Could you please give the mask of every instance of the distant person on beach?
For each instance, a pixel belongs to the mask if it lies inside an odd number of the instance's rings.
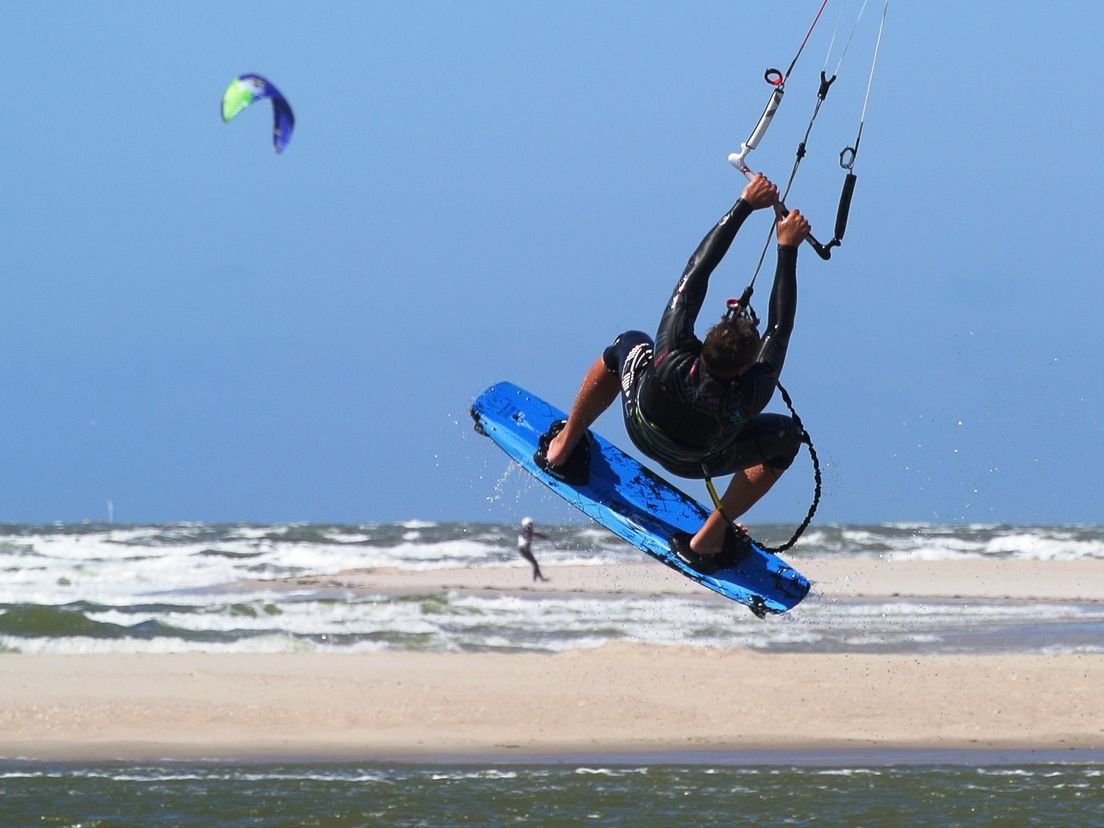
[[[531,543],[534,538],[549,539],[546,535],[536,532],[534,528],[534,521],[529,517],[523,517],[521,524],[521,531],[517,538],[517,545],[518,553],[533,566],[533,581],[539,580],[544,581],[548,580],[541,572],[538,563],[531,550]]]
[[[622,332],[589,369],[566,420],[556,421],[542,437],[534,460],[543,470],[575,486],[587,482],[590,425],[622,394],[625,428],[636,447],[676,476],[698,479],[735,474],[720,502],[696,534],[678,533],[670,539],[671,552],[697,571],[708,574],[741,558],[748,550],[746,535],[731,523],[754,505],[789,467],[802,443],[801,427],[788,415],[761,413],[773,395],[783,364],[795,318],[797,293],[796,268],[798,248],[810,231],[809,222],[795,209],[777,222],[777,264],[770,300],[767,326],[761,338],[754,319],[744,312],[730,311],[699,341],[693,328],[706,296],[710,276],[725,255],[740,227],[753,211],[773,207],[778,201],[778,188],[764,176],[756,175],[744,188],[739,199],[703,239],[689,261],[661,317],[655,341],[643,331]]]

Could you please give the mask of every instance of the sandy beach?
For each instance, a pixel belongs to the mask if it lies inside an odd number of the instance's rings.
[[[938,598],[1104,602],[1104,560],[1052,561],[963,559],[930,561],[835,558],[797,559],[792,563],[812,581],[811,599],[819,596],[830,599]],[[417,571],[387,569],[355,570],[328,577],[289,579],[278,583],[285,588],[328,588],[389,594],[414,594],[450,590],[527,595],[570,593],[580,595],[671,594],[716,597],[692,581],[666,567],[645,561],[615,566],[559,566],[545,569],[552,577],[546,582],[532,582],[528,566],[520,562],[516,566],[472,569],[440,569]]]
[[[1104,657],[1093,654],[792,654],[619,643],[556,654],[489,654],[399,652],[364,654],[1,655],[0,662],[0,756],[51,759],[262,758],[363,758],[450,756],[533,756],[569,753],[863,749],[998,750],[1104,749]],[[902,562],[802,560],[800,566],[816,584],[809,601],[856,600],[884,596],[1084,602],[1104,602],[1104,561],[1028,562]],[[441,589],[515,593],[692,592],[701,588],[659,566],[645,563],[618,567],[551,567],[549,583],[532,584],[526,567],[405,573],[375,570],[287,582],[284,587],[429,593]]]

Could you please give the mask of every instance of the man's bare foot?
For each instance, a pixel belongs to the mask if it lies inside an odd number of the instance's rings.
[[[585,485],[589,480],[590,446],[588,433],[584,432],[571,443],[563,436],[566,432],[565,421],[560,420],[553,423],[539,438],[537,450],[533,457],[535,465],[549,475],[569,485],[576,486]]]
[[[718,527],[707,533],[704,527],[695,534],[690,542],[690,547],[696,554],[704,556],[716,555],[722,552],[724,548],[728,527],[722,524]],[[746,537],[748,533],[746,525],[742,524],[735,524],[738,531]]]
[[[556,467],[563,466],[571,456],[571,450],[575,447],[566,448],[565,431],[560,431],[552,440],[549,445],[546,456],[549,465]]]

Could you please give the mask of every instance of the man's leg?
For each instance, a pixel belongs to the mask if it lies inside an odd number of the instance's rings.
[[[575,447],[592,424],[617,398],[620,391],[620,378],[610,372],[601,356],[588,371],[580,387],[564,428],[550,442],[546,457],[551,466],[559,466],[567,461]]]
[[[771,488],[793,461],[803,441],[803,432],[793,418],[779,414],[760,414],[753,418],[737,440],[717,463],[715,474],[725,474],[724,469],[735,470],[734,476],[721,499],[724,515],[715,509],[690,542],[691,550],[702,555],[714,554],[722,551],[728,525],[725,516],[734,521],[751,509]]]
[[[716,554],[722,551],[726,532],[729,524],[725,516],[734,521],[749,510],[759,499],[763,497],[780,477],[784,470],[763,463],[751,468],[739,471],[734,476],[721,499],[724,515],[715,509],[690,542],[691,550],[702,555]]]

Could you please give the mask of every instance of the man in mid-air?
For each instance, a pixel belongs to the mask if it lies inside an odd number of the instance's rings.
[[[795,209],[777,223],[778,255],[766,330],[761,338],[752,318],[730,312],[699,341],[693,329],[707,292],[709,278],[730,247],[738,229],[753,211],[775,207],[779,189],[761,174],[748,183],[736,203],[707,234],[690,259],[662,315],[655,340],[639,330],[620,334],[587,372],[567,419],[555,422],[543,436],[534,461],[552,475],[572,484],[585,484],[589,454],[587,430],[621,393],[626,430],[638,449],[677,476],[699,479],[735,474],[720,503],[693,537],[682,532],[671,538],[671,551],[692,568],[708,574],[739,559],[747,550],[746,535],[731,524],[757,502],[791,464],[801,444],[801,429],[791,416],[762,413],[773,394],[783,365],[796,313],[796,260],[799,246],[811,230],[808,221]]]

